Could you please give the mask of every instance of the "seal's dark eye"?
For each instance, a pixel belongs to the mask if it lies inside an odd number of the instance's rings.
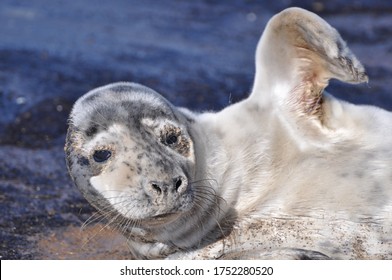
[[[170,134],[166,137],[166,141],[165,141],[167,145],[172,145],[176,143],[177,143],[178,139],[178,137],[174,134]]]
[[[93,155],[93,159],[97,162],[103,162],[107,160],[111,157],[111,152],[108,150],[96,150]]]

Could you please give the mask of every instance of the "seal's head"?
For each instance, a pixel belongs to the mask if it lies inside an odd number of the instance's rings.
[[[76,102],[70,116],[66,147],[66,156],[69,172],[75,183],[90,203],[107,216],[133,221],[139,225],[149,227],[169,223],[190,210],[194,203],[194,194],[190,183],[195,174],[195,160],[193,143],[189,130],[189,121],[182,113],[156,92],[143,86],[131,83],[117,83],[96,89],[86,94]]]

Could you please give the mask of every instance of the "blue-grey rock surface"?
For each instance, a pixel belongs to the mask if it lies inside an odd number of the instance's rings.
[[[131,81],[141,83],[157,90],[176,105],[198,110],[217,110],[246,97],[250,90],[254,71],[254,53],[257,42],[269,17],[287,7],[297,6],[306,8],[319,14],[338,30],[360,60],[364,63],[370,78],[369,84],[352,86],[333,81],[328,89],[330,93],[354,103],[375,105],[392,111],[392,2],[379,0],[281,1],[236,1],[122,0],[107,1],[87,0],[74,1],[58,0],[0,0],[0,259],[116,259],[129,257],[124,240],[115,232],[106,228],[99,218],[95,219],[94,212],[73,185],[67,173],[63,150],[68,115],[75,100],[90,89],[115,81]],[[83,223],[92,216],[91,221],[82,229]]]

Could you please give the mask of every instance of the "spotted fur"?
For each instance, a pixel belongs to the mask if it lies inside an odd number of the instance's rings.
[[[323,92],[330,78],[334,78],[351,83],[367,82],[368,78],[362,65],[348,48],[336,30],[314,14],[298,8],[290,8],[274,16],[268,24],[259,42],[256,53],[256,74],[252,92],[248,98],[219,112],[198,114],[177,108],[153,90],[133,83],[116,83],[90,91],[77,101],[71,113],[66,144],[67,165],[71,176],[88,201],[107,218],[108,223],[118,228],[128,238],[132,255],[137,258],[200,259],[329,259],[392,259],[392,114],[379,108],[353,105],[337,99]],[[100,163],[93,159],[95,150],[110,151],[110,158]]]

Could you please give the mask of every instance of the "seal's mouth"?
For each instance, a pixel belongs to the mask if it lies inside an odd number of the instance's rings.
[[[141,220],[141,224],[144,226],[149,227],[154,227],[169,223],[177,219],[181,214],[181,213],[176,212],[178,213],[169,213],[157,215],[152,217]]]

